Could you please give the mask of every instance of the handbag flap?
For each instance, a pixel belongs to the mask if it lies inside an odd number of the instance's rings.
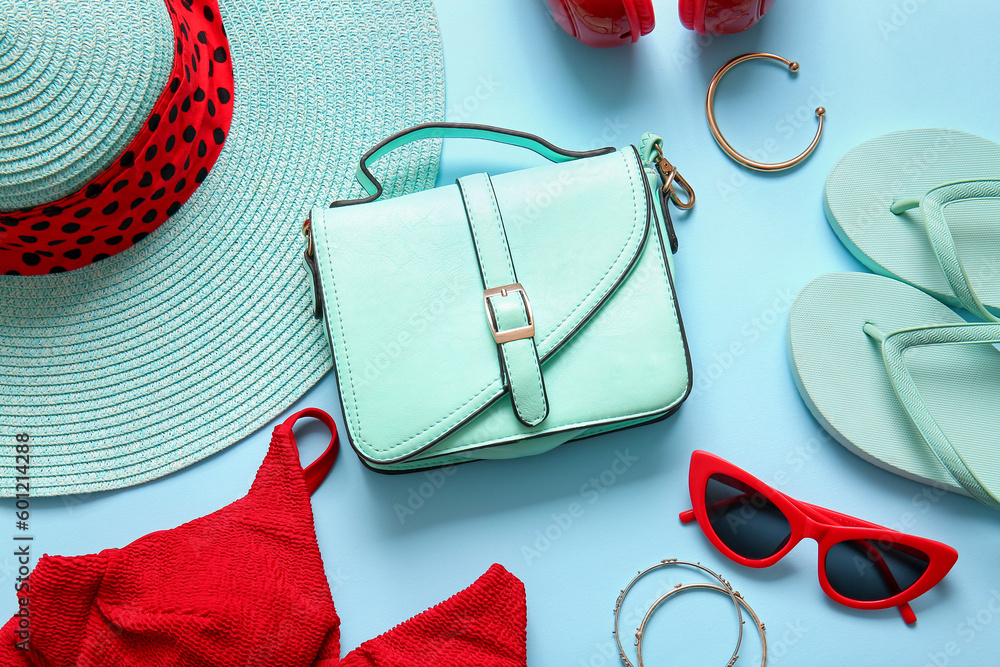
[[[390,463],[411,457],[453,431],[505,393],[497,350],[484,307],[483,284],[466,212],[457,184],[396,198],[331,209],[313,208],[311,220],[325,313],[349,435],[358,453],[376,463]],[[637,151],[632,147],[609,154],[503,174],[491,177],[514,267],[533,309],[536,345],[544,374],[545,360],[574,335],[628,274],[642,247],[650,226],[651,198]]]

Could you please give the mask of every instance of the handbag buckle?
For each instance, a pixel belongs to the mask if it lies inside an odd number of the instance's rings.
[[[484,306],[491,331],[497,344],[501,344],[534,336],[534,321],[530,302],[523,286],[519,282],[487,289],[483,291]],[[526,326],[500,331],[498,327],[489,299],[493,297],[507,297],[515,292],[519,292],[525,307],[528,322]]]

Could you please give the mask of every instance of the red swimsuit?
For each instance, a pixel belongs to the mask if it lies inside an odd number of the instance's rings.
[[[327,474],[337,454],[336,426],[327,413],[307,408],[275,428],[269,450],[247,495],[218,511],[169,530],[153,532],[120,549],[75,557],[44,556],[18,592],[20,610],[0,631],[0,665],[163,666],[290,666],[524,667],[526,663],[526,610],[523,583],[497,564],[469,588],[361,646],[340,660],[339,625],[315,535],[310,496]],[[301,467],[291,425],[303,415],[322,420],[335,433],[327,451],[303,471]]]

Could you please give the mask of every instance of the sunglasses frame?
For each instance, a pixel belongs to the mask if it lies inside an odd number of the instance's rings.
[[[804,539],[809,538],[818,542],[818,573],[821,587],[830,598],[848,607],[860,609],[880,609],[898,607],[906,623],[914,623],[917,619],[908,602],[923,594],[939,583],[957,561],[958,553],[952,547],[936,541],[904,533],[795,499],[773,488],[740,468],[709,452],[697,450],[692,453],[689,474],[689,490],[693,509],[680,513],[682,523],[697,522],[708,539],[719,551],[738,564],[758,568],[768,567],[780,560]],[[928,557],[928,568],[910,587],[886,599],[865,601],[846,597],[833,589],[827,578],[825,562],[829,550],[833,545],[849,540],[866,540],[910,547],[919,550]],[[774,555],[761,559],[748,559],[731,550],[716,533],[708,517],[705,494],[709,478],[716,474],[724,475],[753,488],[780,510],[789,522],[791,533],[786,543]]]

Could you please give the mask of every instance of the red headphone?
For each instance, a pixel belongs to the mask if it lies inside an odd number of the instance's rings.
[[[635,41],[652,30],[655,24],[652,0],[548,0],[555,20],[566,32],[586,45],[598,48],[609,48]],[[755,24],[773,5],[774,0],[679,0],[680,22],[687,28],[702,34],[728,34],[740,32]]]
[[[759,21],[773,4],[775,0],[680,0],[679,9],[681,23],[687,28],[702,34],[732,34],[746,30]]]

